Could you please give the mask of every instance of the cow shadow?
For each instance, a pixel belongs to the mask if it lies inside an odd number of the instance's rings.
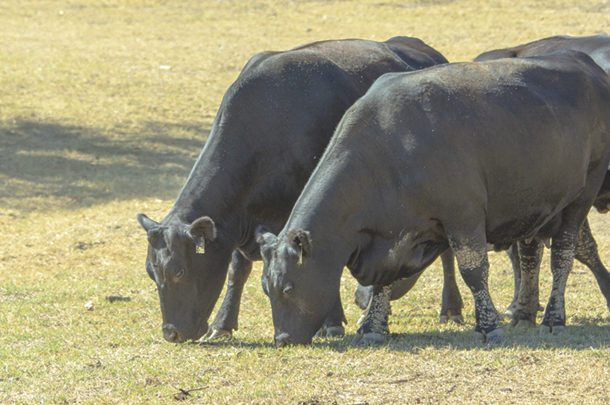
[[[489,344],[478,341],[475,336],[474,325],[469,325],[459,329],[431,331],[410,333],[392,333],[387,336],[384,343],[377,345],[351,345],[355,334],[347,334],[341,338],[315,338],[310,347],[338,352],[346,352],[352,350],[384,350],[399,352],[417,353],[427,348],[459,350],[463,351],[476,350],[502,350],[508,348],[549,349],[547,350],[562,349],[585,350],[607,348],[610,344],[610,316],[605,319],[593,318],[589,323],[582,325],[567,325],[564,333],[557,335],[540,335],[539,328],[513,328],[504,323],[504,340],[498,344]],[[203,350],[207,347],[216,347],[246,349],[267,349],[275,347],[270,338],[268,342],[242,340],[235,338],[230,340],[223,340],[208,342],[194,342],[190,344],[199,345]],[[277,350],[291,350],[289,346]]]
[[[25,119],[18,119],[0,124],[0,181],[3,191],[0,195],[0,203],[6,207],[27,211],[54,204],[65,205],[70,207],[89,206],[114,200],[122,200],[138,198],[172,198],[177,195],[204,144],[210,129],[210,123],[196,122],[182,124],[159,122],[149,122],[135,126],[124,124],[107,129]],[[39,202],[27,204],[28,198]]]
[[[382,345],[353,347],[350,343],[355,335],[351,334],[340,340],[320,341],[314,344],[336,351],[345,351],[349,349],[370,350],[387,350],[391,351],[416,353],[427,348],[443,349],[443,348],[466,351],[471,350],[499,350],[511,348],[546,349],[550,350],[559,349],[585,350],[607,348],[610,343],[610,319],[606,319],[602,324],[596,323],[599,319],[583,325],[568,325],[563,333],[557,335],[541,334],[538,327],[532,328],[514,328],[504,324],[504,337],[501,343],[491,344],[483,343],[475,336],[474,325],[467,327],[462,330],[446,330],[410,333],[390,333]]]

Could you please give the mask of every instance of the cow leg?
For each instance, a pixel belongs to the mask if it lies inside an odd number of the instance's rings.
[[[372,297],[367,308],[363,314],[364,318],[351,343],[353,345],[372,345],[384,343],[385,337],[389,332],[388,319],[390,308],[390,300],[392,292],[392,284],[385,286],[374,286]]]
[[[510,304],[505,313],[508,316],[512,317],[516,310],[517,306],[520,288],[521,276],[521,271],[518,248],[517,244],[513,243],[509,249],[505,251],[510,259],[513,270],[514,284],[514,291],[513,298]]]
[[[207,341],[222,338],[231,338],[233,330],[238,330],[238,318],[240,302],[244,286],[251,272],[252,266],[252,262],[243,256],[244,255],[236,249],[232,255],[232,260],[229,268],[227,290],[220,308],[206,336]]]
[[[464,321],[462,314],[463,303],[460,292],[457,286],[455,275],[454,255],[451,249],[447,249],[441,256],[444,278],[443,282],[442,303],[439,323],[445,323],[450,320],[459,324],[463,323]]]
[[[543,245],[538,241],[534,240],[530,242],[519,241],[517,245],[513,244],[512,249],[516,250],[520,265],[515,269],[515,273],[520,273],[520,280],[517,300],[512,315],[511,326],[535,326],[536,322],[536,316],[539,306],[539,293],[538,282],[540,266],[543,250]]]
[[[516,311],[519,294],[521,279],[522,276],[521,271],[519,255],[517,243],[513,243],[509,249],[506,252],[510,260],[513,269],[514,283],[514,292],[512,301],[504,314],[509,317],[513,317],[514,312]],[[538,311],[543,311],[544,309],[543,305],[538,304]]]
[[[551,249],[551,269],[553,278],[551,293],[540,329],[541,334],[551,333],[556,334],[563,332],[565,329],[565,288],[568,276],[572,266],[577,244],[577,231],[573,232],[564,230],[557,236],[553,238]]]
[[[472,292],[475,304],[475,315],[476,321],[475,332],[483,342],[496,343],[502,340],[503,329],[498,323],[499,317],[488,290],[488,273],[489,267],[484,225],[478,227],[469,234],[464,234],[462,229],[469,229],[464,225],[454,228],[457,233],[453,233],[446,227],[449,243],[455,255],[461,276]]]
[[[587,266],[591,270],[595,277],[602,293],[606,299],[608,308],[610,311],[610,274],[601,261],[598,253],[597,246],[592,234],[587,220],[585,220],[579,230],[578,242],[577,245],[575,258],[579,261]]]
[[[337,299],[330,312],[327,316],[324,322],[322,327],[317,331],[314,337],[341,337],[346,333],[342,323],[347,323],[343,310],[341,300],[339,295]]]

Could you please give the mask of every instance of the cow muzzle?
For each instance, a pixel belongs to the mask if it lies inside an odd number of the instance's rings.
[[[173,324],[164,324],[162,327],[163,332],[163,336],[166,341],[173,343],[181,343],[185,341],[186,339],[177,329]]]
[[[284,347],[293,343],[291,341],[290,339],[290,335],[286,333],[281,333],[275,337],[275,345],[278,347]]]

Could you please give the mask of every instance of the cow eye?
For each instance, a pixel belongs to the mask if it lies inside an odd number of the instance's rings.
[[[294,289],[294,285],[290,282],[289,281],[283,289],[282,288],[282,293],[285,295],[289,295]]]
[[[185,269],[184,268],[180,268],[175,274],[175,278],[178,279],[182,278],[183,277],[185,273]]]

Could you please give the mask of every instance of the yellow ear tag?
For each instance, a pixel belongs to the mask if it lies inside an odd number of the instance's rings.
[[[299,260],[298,264],[301,265],[302,265],[303,261],[303,249],[301,245],[300,249]]]
[[[205,245],[196,245],[196,249],[195,250],[197,254],[205,254]]]

